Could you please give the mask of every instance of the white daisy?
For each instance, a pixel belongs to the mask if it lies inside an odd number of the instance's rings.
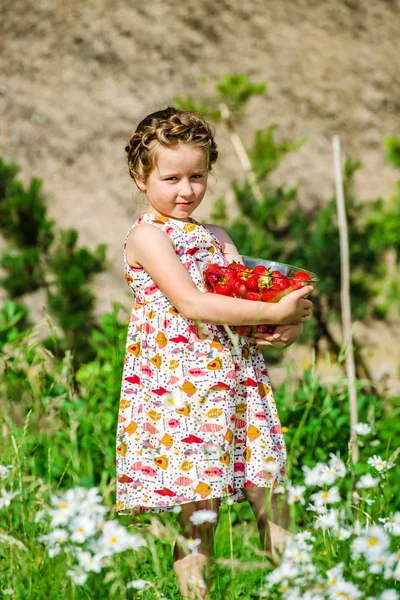
[[[371,499],[367,496],[361,497],[357,492],[353,492],[352,496],[353,496],[354,501],[358,503],[363,502],[364,502],[369,506],[370,506],[376,501],[373,499]]]
[[[79,516],[72,521],[69,525],[69,528],[72,534],[70,539],[75,542],[82,543],[89,537],[90,537],[96,533],[96,523],[93,519],[88,516]]]
[[[336,454],[330,453],[329,467],[331,471],[335,471],[336,473],[336,477],[343,478],[346,474],[347,470],[345,465],[344,463],[340,458],[340,454]]]
[[[13,492],[8,492],[4,487],[1,491],[0,504],[0,509],[3,507],[8,507],[13,499],[14,498],[21,493],[19,491]]]
[[[378,556],[381,556],[387,549],[389,545],[389,537],[382,527],[374,525],[366,529],[365,529],[352,541],[351,548],[356,555],[364,554],[369,559],[373,559]]]
[[[400,512],[397,512],[385,522],[384,527],[385,529],[394,535],[399,536],[400,536]]]
[[[128,583],[126,587],[129,589],[144,590],[148,583],[146,580],[139,579],[137,580],[132,580],[132,581]]]
[[[69,575],[73,583],[77,585],[83,585],[86,581],[88,576],[86,572],[82,569],[76,568],[77,569],[73,569],[67,570],[67,575]]]
[[[380,456],[374,455],[373,457],[368,459],[367,463],[372,466],[379,472],[381,472],[387,469],[387,461],[383,460]]]
[[[171,391],[164,393],[162,397],[164,406],[169,411],[185,408],[186,404],[186,400],[183,395],[179,390],[175,389]]]
[[[322,490],[311,495],[310,499],[314,501],[315,505],[321,504],[325,504],[334,503],[340,502],[341,499],[338,488],[335,486],[327,490]]]
[[[76,555],[79,562],[79,566],[86,572],[93,571],[97,573],[101,572],[103,566],[102,562],[103,558],[101,555],[93,555],[89,552],[83,551],[78,551]]]
[[[379,600],[398,600],[399,598],[398,594],[397,593],[394,589],[387,589],[389,590],[385,590],[379,597]]]
[[[358,423],[353,426],[353,430],[357,435],[362,436],[367,435],[372,432],[371,426],[365,423]]]
[[[199,510],[194,512],[193,512],[189,519],[195,525],[200,525],[206,523],[213,523],[217,521],[218,516],[216,512],[212,510]]]
[[[333,585],[329,591],[329,597],[332,599],[338,599],[343,600],[344,597],[347,600],[358,600],[358,598],[362,597],[362,593],[355,584],[348,582],[343,581],[339,581]]]
[[[359,489],[370,489],[376,487],[379,483],[379,479],[375,478],[373,478],[371,474],[367,473],[369,474],[362,475],[359,480],[356,484],[356,488]]]
[[[195,589],[205,589],[206,587],[206,585],[203,579],[199,578],[200,577],[192,576],[188,581],[190,588]]]
[[[317,518],[314,524],[315,529],[320,529],[324,531],[331,529],[336,532],[339,528],[338,521],[338,512],[334,509],[330,509],[326,514],[320,515]]]
[[[350,530],[343,528],[338,528],[340,529],[336,532],[335,537],[340,540],[345,540],[349,538],[352,534]]]
[[[12,468],[12,465],[4,465],[0,464],[0,479],[5,479],[8,477],[9,473],[9,472]]]
[[[377,574],[382,573],[383,570],[385,566],[385,562],[387,557],[386,553],[375,557],[371,557],[371,559],[368,559],[368,571],[372,574]]]
[[[305,504],[304,493],[306,491],[306,487],[304,486],[297,485],[291,486],[293,485],[289,484],[288,489],[288,499],[287,497],[288,504],[300,503],[303,505]]]

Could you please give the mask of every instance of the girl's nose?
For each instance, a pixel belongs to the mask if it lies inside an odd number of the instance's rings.
[[[180,196],[186,198],[188,198],[193,195],[193,190],[190,182],[191,181],[182,179],[181,181],[180,190]]]

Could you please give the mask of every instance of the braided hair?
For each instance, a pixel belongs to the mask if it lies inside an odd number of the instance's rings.
[[[153,113],[144,118],[138,125],[125,149],[128,155],[128,166],[131,177],[146,181],[154,167],[158,143],[166,148],[176,147],[180,142],[204,149],[207,159],[207,166],[210,170],[212,165],[217,159],[218,155],[217,147],[215,143],[211,126],[202,118],[191,112],[170,107]]]

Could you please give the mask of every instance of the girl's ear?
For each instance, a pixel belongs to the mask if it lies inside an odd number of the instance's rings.
[[[136,176],[134,176],[135,182],[140,191],[145,192],[147,188],[145,181],[144,181],[140,179]]]

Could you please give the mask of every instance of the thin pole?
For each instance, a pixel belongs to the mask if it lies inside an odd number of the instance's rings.
[[[342,317],[343,339],[346,355],[346,370],[348,383],[350,410],[350,424],[351,428],[350,443],[353,464],[359,461],[359,450],[357,441],[357,437],[354,427],[358,422],[358,417],[355,367],[352,336],[351,312],[349,274],[350,270],[349,259],[348,231],[347,224],[343,186],[343,180],[341,166],[341,156],[340,141],[338,136],[334,136],[332,141],[333,145],[333,152],[335,176],[336,197],[340,246],[341,272],[341,309]]]

